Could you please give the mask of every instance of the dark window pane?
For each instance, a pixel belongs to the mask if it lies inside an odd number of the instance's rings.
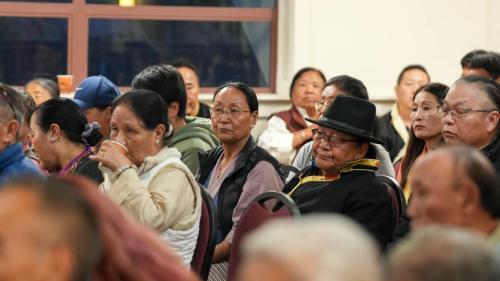
[[[133,1],[136,5],[159,5],[182,6],[196,6],[200,7],[204,6],[213,7],[262,7],[271,8],[275,6],[275,0],[128,0],[127,2]],[[86,0],[87,3],[100,4],[119,4],[124,0]]]
[[[73,1],[71,0],[0,0],[0,2],[10,2],[14,1],[19,2],[28,2],[45,3],[70,3]]]
[[[8,84],[21,85],[36,77],[42,77],[55,79],[57,74],[63,74],[67,72],[67,19],[4,17],[0,19],[0,81]]]
[[[122,86],[130,85],[134,76],[148,65],[163,63],[170,63],[180,58],[190,60],[198,69],[202,86],[207,87],[215,87],[228,80],[245,82],[252,86],[265,87],[270,87],[270,80],[271,24],[267,22],[199,22],[177,21],[135,20],[90,20],[89,57],[89,75],[103,74]]]

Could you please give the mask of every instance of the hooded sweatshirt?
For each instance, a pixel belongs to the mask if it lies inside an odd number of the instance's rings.
[[[194,175],[197,173],[199,166],[198,153],[207,151],[219,145],[219,141],[213,133],[210,120],[208,119],[197,117],[186,117],[186,125],[182,128],[174,132],[172,137],[167,144],[168,146],[177,148],[182,155],[181,159],[187,166]]]

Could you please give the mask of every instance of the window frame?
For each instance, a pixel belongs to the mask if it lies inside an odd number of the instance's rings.
[[[0,2],[0,17],[61,18],[68,19],[67,73],[74,75],[75,84],[88,76],[89,23],[89,19],[120,19],[143,20],[168,20],[191,21],[222,21],[243,22],[247,21],[260,22],[270,22],[271,26],[270,43],[270,87],[253,87],[257,93],[276,93],[277,57],[277,34],[279,1],[277,0],[274,8],[225,7],[173,6],[151,5],[139,5],[132,7],[124,7],[114,4],[86,4],[85,0],[74,0],[70,3],[51,3],[29,2]],[[202,87],[200,92],[213,92],[216,87]],[[120,88],[123,92],[129,88]]]

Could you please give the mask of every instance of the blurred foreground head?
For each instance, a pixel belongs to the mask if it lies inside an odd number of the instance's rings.
[[[297,220],[285,220],[273,221],[250,235],[243,245],[246,258],[240,270],[239,281],[297,281],[376,281],[380,280],[379,252],[375,242],[362,228],[347,218],[337,215],[306,216]]]
[[[16,180],[3,185],[0,190],[0,280],[48,280],[55,281],[70,280],[74,281],[93,280],[113,281],[118,280],[142,281],[155,280],[196,280],[186,269],[176,257],[153,232],[135,222],[116,206],[99,194],[97,187],[87,180],[75,177],[42,179],[36,178]]]

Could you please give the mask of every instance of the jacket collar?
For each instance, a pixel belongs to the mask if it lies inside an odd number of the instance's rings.
[[[23,159],[24,158],[24,154],[22,146],[20,143],[15,143],[17,144],[10,145],[0,152],[0,170],[2,170],[12,164]]]

